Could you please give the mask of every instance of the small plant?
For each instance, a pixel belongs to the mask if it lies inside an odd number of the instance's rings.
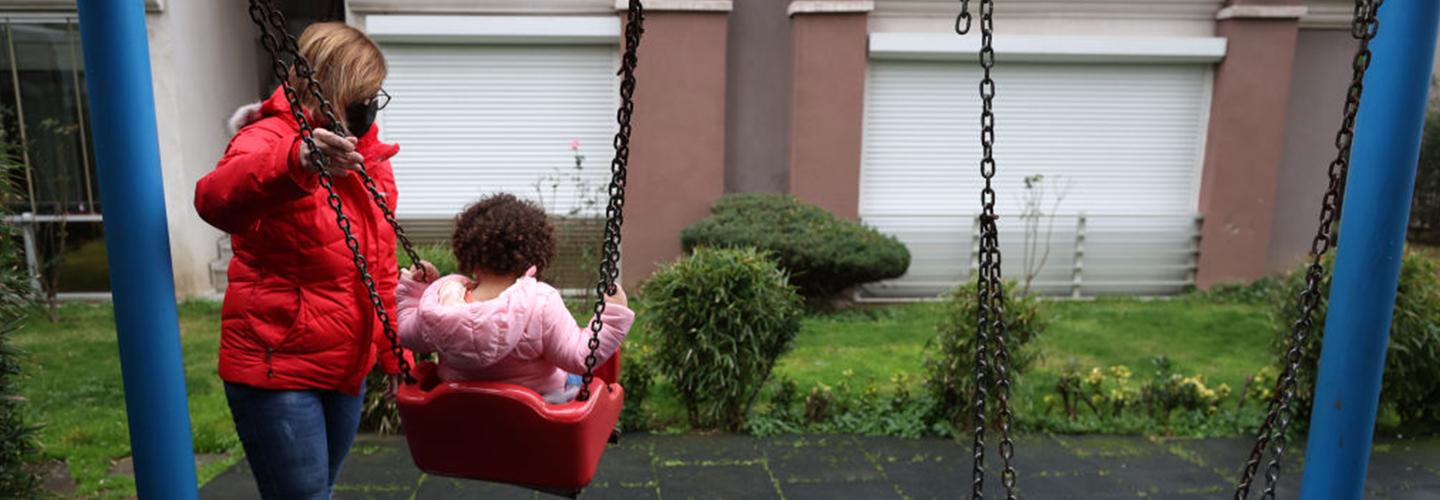
[[[551,173],[542,176],[533,183],[539,203],[549,214],[561,214],[570,217],[599,215],[601,204],[607,193],[605,184],[594,182],[586,177],[584,167],[585,156],[580,152],[581,144],[579,140],[571,140],[570,147],[574,166],[567,168],[555,167]],[[560,206],[561,185],[566,185],[571,198],[567,206]]]
[[[372,371],[367,377],[360,424],[359,429],[364,432],[373,432],[380,435],[397,435],[403,433],[400,416],[393,396],[387,392],[390,377],[382,371],[377,369]]]
[[[1434,259],[1407,249],[1401,261],[1400,277],[1384,368],[1384,383],[1381,390],[1380,403],[1382,411],[1392,413],[1409,433],[1428,432],[1440,429],[1440,347],[1440,280],[1440,265]],[[1333,267],[1333,258],[1327,258],[1326,271],[1322,278],[1320,302],[1314,314],[1314,329],[1301,345],[1301,368],[1297,377],[1296,396],[1297,421],[1308,421],[1308,410],[1311,406],[1323,338],[1328,299]],[[1294,299],[1304,285],[1304,270],[1298,270],[1285,277],[1284,292],[1273,304],[1278,326],[1273,346],[1283,351],[1292,324],[1297,317]]]
[[[1243,391],[1234,407],[1225,404],[1233,392],[1228,384],[1208,385],[1203,374],[1186,376],[1176,372],[1169,359],[1161,355],[1153,360],[1155,369],[1151,377],[1143,382],[1137,381],[1130,367],[1119,365],[1084,369],[1072,361],[1061,373],[1055,386],[1055,393],[1043,397],[1045,413],[1060,413],[1073,427],[1049,426],[1050,430],[1075,431],[1141,431],[1168,435],[1178,432],[1205,435],[1220,432],[1233,432],[1225,427],[1243,432],[1255,415],[1255,411],[1240,411],[1247,401],[1265,393],[1257,391],[1247,396]]]
[[[556,268],[547,273],[547,280],[562,288],[593,285],[592,277],[600,259],[600,239],[603,232],[602,218],[608,194],[606,183],[592,180],[585,169],[586,156],[581,153],[580,140],[571,140],[570,145],[573,167],[555,167],[551,173],[539,177],[533,184],[538,202],[552,218],[560,244]],[[568,202],[561,200],[568,194]]]
[[[451,248],[445,244],[432,244],[428,245],[418,245],[415,249],[420,258],[431,263],[442,276],[458,273],[458,266]],[[402,268],[409,268],[414,265],[402,248],[397,248],[397,261]]]
[[[972,420],[972,400],[975,383],[975,334],[978,322],[976,318],[976,283],[972,281],[951,291],[945,302],[943,319],[929,348],[934,355],[927,360],[928,379],[926,383],[929,393],[936,401],[937,420],[957,426],[964,426]],[[1026,371],[1038,355],[1029,345],[1047,326],[1048,320],[1041,315],[1039,302],[1034,297],[1016,292],[1016,285],[1007,282],[1003,287],[1004,299],[1004,322],[1010,359],[1009,372],[1013,381]],[[996,379],[993,370],[985,375],[987,384],[993,383]]]
[[[1280,280],[1274,277],[1267,276],[1248,283],[1234,283],[1218,284],[1205,291],[1194,291],[1192,295],[1209,302],[1223,304],[1265,304],[1275,300],[1278,294],[1283,294],[1285,291]]]
[[[1052,191],[1041,173],[1024,177],[1024,189],[1021,200],[1021,209],[1020,218],[1024,226],[1023,253],[1023,285],[1021,293],[1028,294],[1035,279],[1043,270],[1049,259],[1056,215],[1059,206],[1067,196],[1070,186],[1068,182]],[[1044,206],[1049,198],[1053,198],[1048,209]]]
[[[772,259],[753,249],[699,249],[655,273],[644,286],[642,312],[654,341],[653,359],[657,370],[675,385],[693,427],[739,430],[752,403],[776,362],[799,332],[803,302]]]
[[[620,428],[626,432],[636,432],[649,430],[649,416],[646,411],[645,403],[650,393],[656,377],[655,369],[648,344],[644,339],[635,338],[638,331],[632,330],[632,336],[626,341],[627,347],[623,354],[620,382],[625,392],[625,402],[620,419]]]
[[[683,230],[681,236],[682,245],[688,252],[698,247],[757,248],[774,256],[781,268],[790,273],[790,280],[813,305],[819,305],[844,290],[862,284],[902,276],[910,265],[910,254],[907,248],[894,237],[882,234],[873,228],[835,216],[821,208],[788,195],[750,193],[730,195],[723,198],[712,208],[710,216]]]
[[[833,385],[820,383],[803,390],[791,379],[780,379],[774,386],[769,398],[747,421],[746,430],[755,435],[766,436],[788,433],[832,433],[897,436],[911,438],[948,433],[946,428],[931,424],[933,403],[925,393],[917,398],[911,391],[911,386],[920,382],[905,374],[897,374],[884,386],[871,379],[860,385],[852,371],[847,370]]]

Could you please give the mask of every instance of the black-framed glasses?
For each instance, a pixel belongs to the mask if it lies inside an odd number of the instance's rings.
[[[377,110],[382,110],[386,108],[391,100],[391,96],[382,87],[378,93],[372,98],[377,105]]]

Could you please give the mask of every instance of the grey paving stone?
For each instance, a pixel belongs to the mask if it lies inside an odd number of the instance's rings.
[[[892,484],[881,482],[855,483],[850,482],[840,483],[782,484],[782,490],[787,500],[851,498],[880,500],[885,499],[898,499],[903,498]]]
[[[952,499],[967,496],[971,489],[971,469],[972,461],[968,443],[942,439],[927,439],[913,440],[884,437],[859,437],[857,441],[865,451],[868,459],[882,469],[887,480],[896,486],[905,497],[917,499]],[[999,479],[991,473],[986,478],[986,496],[993,498],[1001,493]]]
[[[657,480],[653,456],[654,438],[641,437],[640,439],[626,439],[619,444],[608,447],[600,462],[592,487],[613,488],[630,488],[653,487]]]
[[[503,499],[530,499],[549,498],[531,490],[513,486],[494,483],[456,479],[436,476],[427,476],[422,479],[414,495],[415,500],[436,499],[464,499],[468,498]]]
[[[1065,436],[1054,438],[1071,454],[1090,463],[1101,477],[1112,478],[1122,484],[1120,494],[1131,493],[1140,497],[1168,498],[1174,495],[1199,492],[1223,495],[1224,488],[1229,486],[1228,479],[1207,468],[1189,461],[1172,453],[1166,446],[1141,439],[1126,437],[1096,436]]]
[[[413,491],[422,474],[413,464],[404,440],[381,438],[370,436],[361,436],[355,443],[345,461],[337,487],[337,498],[339,491],[362,492],[373,492],[403,490],[406,498]],[[370,496],[362,496],[361,498],[373,498]]]
[[[757,440],[748,436],[729,434],[716,434],[712,435],[698,435],[668,436],[654,441],[653,452],[659,463],[702,463],[747,461],[759,459],[763,456],[757,447]]]
[[[970,490],[970,453],[968,441],[838,436],[792,436],[764,439],[730,435],[676,436],[627,435],[621,444],[608,448],[594,482],[580,498],[616,499],[761,498],[784,498],[964,498]],[[1196,440],[1186,439],[1153,440],[1135,437],[1024,435],[1017,437],[1016,469],[1020,472],[1020,492],[1023,498],[1050,499],[1221,498],[1230,496],[1231,483],[1250,447],[1247,439]],[[470,498],[532,499],[555,498],[519,487],[422,475],[411,463],[403,439],[365,436],[358,440],[337,488],[335,499]],[[1440,440],[1380,440],[1373,449],[1366,498],[1412,500],[1440,500]],[[242,462],[208,483],[200,492],[204,499],[247,500],[259,498],[247,463]],[[1278,498],[1295,499],[1301,476],[1301,451],[1293,449],[1287,455]],[[987,457],[986,497],[1003,498],[997,476],[998,458],[992,448]]]
[[[658,499],[660,498],[658,489],[653,487],[649,488],[620,488],[598,487],[592,486],[583,492],[579,498],[582,500],[632,500]]]
[[[241,460],[238,464],[208,482],[199,492],[199,498],[207,500],[258,500],[260,496],[249,466],[245,461]]]
[[[791,436],[765,440],[760,445],[760,449],[767,458],[771,472],[783,485],[826,483],[852,483],[885,481],[884,470],[866,457],[865,452],[853,438],[848,436]]]
[[[742,498],[749,499],[780,498],[770,475],[761,463],[740,465],[687,465],[659,468],[660,495],[667,500],[682,499],[731,499]]]

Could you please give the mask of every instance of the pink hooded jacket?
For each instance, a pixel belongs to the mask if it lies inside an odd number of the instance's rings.
[[[402,345],[417,352],[437,352],[440,356],[438,374],[444,381],[487,380],[508,382],[528,387],[543,395],[555,394],[564,389],[567,373],[584,374],[590,331],[588,326],[577,325],[558,290],[536,280],[534,268],[494,299],[470,303],[465,301],[468,278],[452,274],[428,284],[416,280],[408,270],[402,272],[397,291],[398,332]],[[617,304],[608,304],[605,311],[597,356],[597,367],[617,351],[635,318],[632,310]]]

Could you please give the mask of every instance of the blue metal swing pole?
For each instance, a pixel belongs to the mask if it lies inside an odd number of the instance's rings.
[[[1379,14],[1379,34],[1372,43],[1373,61],[1366,77],[1340,227],[1344,229],[1337,252],[1301,490],[1303,499],[1361,499],[1377,415],[1378,403],[1419,152],[1440,17],[1440,0],[1386,0]]]
[[[104,225],[137,491],[140,498],[192,499],[197,497],[195,466],[185,387],[152,89],[144,4],[135,0],[79,0],[78,5],[94,146],[104,210]]]

